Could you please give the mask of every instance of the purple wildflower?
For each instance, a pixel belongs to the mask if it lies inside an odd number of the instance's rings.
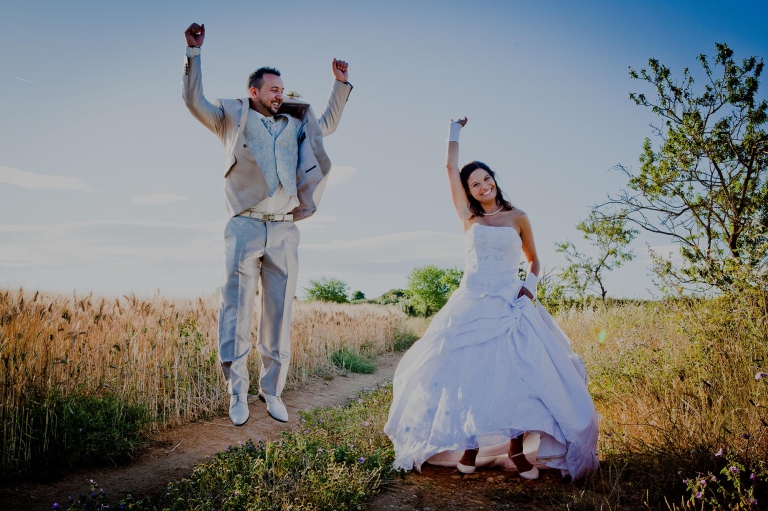
[[[694,497],[698,499],[699,498],[701,498],[702,494],[701,490],[700,492],[699,490],[695,495]]]
[[[755,380],[759,381],[767,377],[768,377],[768,373],[767,373],[763,371],[759,371],[755,376]]]
[[[57,510],[61,509],[61,508],[59,504],[60,503],[54,503],[52,507],[53,510]]]
[[[744,439],[748,439],[752,436],[748,433],[745,433],[741,435],[741,438]]]
[[[365,457],[361,457],[358,459],[358,463],[361,464],[363,464],[365,462],[366,458]]]
[[[734,466],[732,466],[729,468],[730,472],[734,473],[738,473],[739,470],[738,467]]]
[[[370,422],[367,422],[367,421],[363,423],[364,428],[365,427],[369,427],[370,426]]]
[[[715,452],[715,457],[720,457],[724,455],[723,449],[722,448],[718,450],[716,454]]]
[[[230,451],[231,447],[232,446],[227,446],[226,449],[226,451]]]
[[[683,479],[683,483],[686,484],[688,484],[689,479],[688,481],[688,479]]]
[[[754,480],[756,479],[756,475],[753,473],[751,473],[749,478],[751,479],[749,480]]]
[[[706,486],[707,483],[705,479],[702,479],[701,478],[700,483],[702,486]]]
[[[753,498],[753,499],[750,500],[750,504],[755,505],[755,507],[758,503],[758,500]]]

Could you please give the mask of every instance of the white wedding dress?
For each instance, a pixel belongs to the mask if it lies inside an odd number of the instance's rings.
[[[480,448],[476,465],[499,464],[514,471],[514,466],[506,455],[509,439],[527,432],[524,449],[531,462],[538,466],[558,469],[576,479],[597,468],[598,417],[586,385],[586,373],[582,358],[571,350],[569,340],[540,303],[535,306],[527,297],[516,298],[523,283],[516,275],[522,252],[522,242],[515,228],[473,224],[465,233],[466,266],[462,283],[443,308],[434,318],[424,336],[405,354],[395,373],[393,400],[384,430],[394,444],[396,468],[420,470],[424,462],[455,466],[465,449]]]

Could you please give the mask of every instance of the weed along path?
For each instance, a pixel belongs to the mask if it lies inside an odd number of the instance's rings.
[[[158,447],[147,448],[131,464],[113,467],[105,466],[78,470],[51,484],[33,483],[0,483],[0,509],[4,511],[21,511],[50,510],[54,502],[66,503],[69,496],[90,492],[89,480],[93,479],[109,496],[118,497],[129,491],[136,497],[157,494],[163,490],[167,483],[189,475],[194,467],[208,456],[245,442],[249,439],[269,441],[276,440],[282,431],[294,429],[299,421],[298,411],[343,404],[365,389],[374,387],[392,378],[396,367],[403,353],[390,353],[379,356],[374,374],[348,373],[347,377],[339,376],[330,381],[315,381],[284,393],[283,398],[290,415],[289,423],[279,423],[268,416],[265,405],[254,396],[249,399],[251,416],[247,424],[238,428],[233,426],[226,416],[209,421],[189,424],[164,431],[159,436]]]

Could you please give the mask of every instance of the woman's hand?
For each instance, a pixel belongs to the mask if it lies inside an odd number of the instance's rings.
[[[531,292],[525,287],[521,287],[518,295],[517,298],[519,298],[525,295],[526,296],[533,301],[534,298]]]

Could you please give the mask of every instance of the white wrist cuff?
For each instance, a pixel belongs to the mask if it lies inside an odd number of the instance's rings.
[[[461,123],[455,122],[451,122],[450,127],[448,142],[459,142],[459,134],[462,127]]]
[[[531,272],[527,275],[525,280],[523,286],[531,292],[535,299],[537,295],[537,286],[539,279],[535,274]]]
[[[189,45],[186,49],[186,55],[188,58],[192,58],[200,55],[201,51],[201,47],[189,47]]]

